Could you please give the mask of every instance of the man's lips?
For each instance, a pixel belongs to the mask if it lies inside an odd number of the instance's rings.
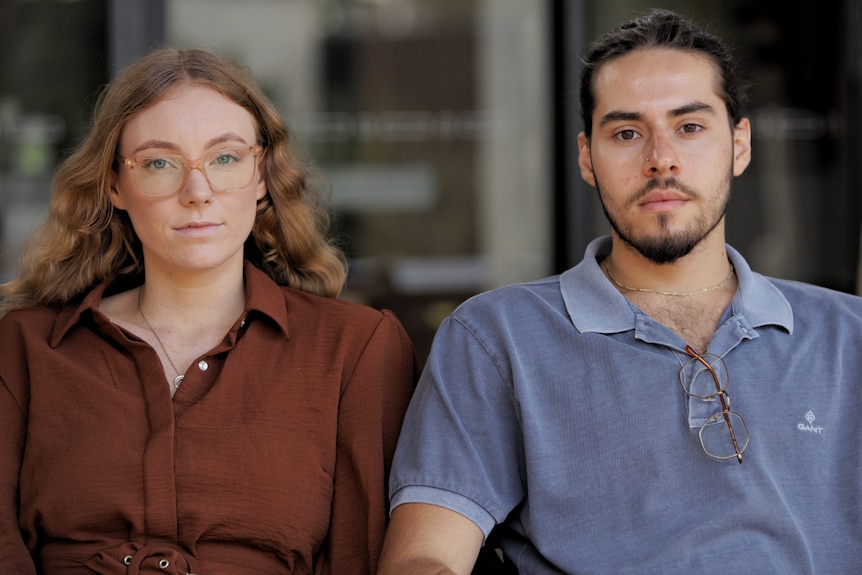
[[[690,199],[687,195],[679,191],[673,190],[655,190],[642,197],[638,202],[638,206],[648,211],[669,211],[684,206]]]

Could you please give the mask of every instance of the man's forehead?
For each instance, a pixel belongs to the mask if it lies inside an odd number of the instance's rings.
[[[698,52],[663,49],[642,49],[606,62],[597,70],[593,80],[593,88],[596,106],[594,112],[600,117],[612,110],[630,113],[664,110],[668,112],[687,106],[692,102],[700,102],[716,108],[723,100],[719,92],[719,74],[716,66],[709,57]]]

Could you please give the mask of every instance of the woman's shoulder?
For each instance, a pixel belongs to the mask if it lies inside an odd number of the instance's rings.
[[[294,288],[281,286],[284,295],[288,318],[293,324],[297,319],[305,322],[310,321],[313,317],[315,322],[330,324],[338,324],[342,326],[364,326],[372,330],[382,323],[397,323],[400,327],[400,321],[392,310],[384,308],[379,308],[351,299],[326,297],[305,292]]]
[[[63,310],[42,306],[30,306],[11,310],[0,318],[0,363],[9,363],[11,359],[17,359],[24,356],[24,350],[36,343],[39,347],[49,345],[54,337]]]
[[[16,331],[25,329],[30,330],[38,330],[46,326],[53,326],[62,311],[62,307],[54,307],[42,305],[32,305],[24,307],[13,309],[4,314],[0,319],[0,333],[4,333],[8,330]]]

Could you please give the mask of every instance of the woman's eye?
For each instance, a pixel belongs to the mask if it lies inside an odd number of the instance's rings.
[[[166,158],[154,157],[156,158],[147,158],[141,163],[142,167],[155,170],[162,170],[171,168],[176,167],[176,162],[172,162],[170,159]]]
[[[236,153],[232,152],[225,152],[214,156],[212,163],[219,165],[227,165],[239,161],[240,159]]]

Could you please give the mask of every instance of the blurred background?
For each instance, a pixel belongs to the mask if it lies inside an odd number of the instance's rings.
[[[154,47],[165,45],[208,48],[248,66],[293,128],[300,143],[332,181],[331,206],[337,233],[349,252],[351,269],[346,297],[397,311],[424,359],[439,321],[467,296],[498,286],[557,273],[578,262],[589,239],[609,231],[593,190],[581,182],[576,162],[576,136],[581,128],[577,90],[581,51],[589,39],[654,4],[636,0],[228,0],[0,0],[0,233],[0,282],[14,276],[23,238],[46,213],[52,172],[58,161],[80,140],[99,90],[125,64]],[[862,157],[857,128],[862,122],[862,18],[859,0],[830,0],[795,5],[759,0],[666,1],[661,6],[682,12],[728,40],[740,58],[753,94],[754,163],[736,183],[729,216],[728,239],[761,272],[856,293],[860,234],[859,180]]]

